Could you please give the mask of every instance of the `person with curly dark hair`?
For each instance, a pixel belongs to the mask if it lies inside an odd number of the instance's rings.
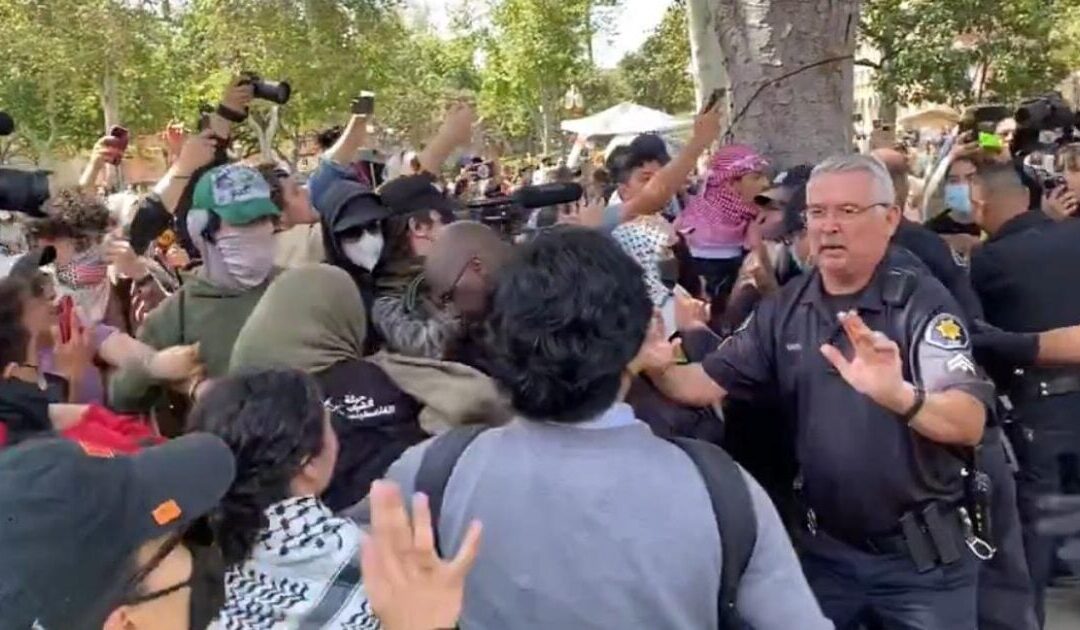
[[[360,582],[359,565],[360,529],[349,520],[335,516],[319,499],[330,483],[340,447],[315,378],[297,370],[268,370],[227,377],[214,383],[191,412],[190,428],[217,435],[230,447],[236,459],[236,479],[208,520],[227,567],[225,578],[226,601],[214,626],[225,628],[260,627],[379,628]]]
[[[111,231],[114,227],[108,206],[99,198],[73,189],[56,192],[45,204],[46,217],[29,221],[27,228],[28,237],[35,247],[52,247],[57,255],[52,265],[60,294],[73,297],[81,324],[89,327],[101,325],[135,335],[148,313],[167,297],[166,289],[150,269],[147,260],[136,253],[129,242]],[[98,331],[104,339],[106,331]]]
[[[683,450],[654,434],[622,400],[635,372],[671,363],[673,348],[660,331],[640,268],[609,236],[588,228],[559,226],[540,234],[500,273],[489,319],[492,373],[511,398],[517,417],[507,425],[478,433],[460,454],[438,502],[437,531],[442,551],[452,553],[465,541],[467,524],[474,518],[484,522],[485,544],[467,584],[461,626],[480,629],[625,628],[718,629],[718,599],[721,571],[721,537],[703,476]],[[742,471],[758,533],[738,588],[737,612],[750,626],[764,630],[832,628],[813,598],[781,521],[763,489]],[[387,472],[407,495],[414,491],[427,450],[441,446],[439,437],[410,449]],[[361,508],[348,514],[362,520]]]

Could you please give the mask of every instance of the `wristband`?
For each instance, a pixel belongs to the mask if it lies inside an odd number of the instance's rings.
[[[926,393],[924,389],[918,386],[914,386],[915,399],[908,411],[901,415],[901,421],[908,425],[924,406],[926,398]]]
[[[228,107],[223,104],[219,104],[216,109],[215,113],[225,119],[233,123],[242,123],[248,118],[248,111],[239,112]]]

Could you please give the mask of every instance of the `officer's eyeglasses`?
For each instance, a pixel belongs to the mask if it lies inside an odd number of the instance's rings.
[[[851,221],[864,214],[871,209],[879,207],[887,207],[891,204],[879,202],[865,206],[861,206],[854,204],[845,204],[830,209],[828,206],[820,205],[809,205],[804,212],[804,219],[808,221],[820,221],[824,220],[828,217],[831,210],[836,220],[840,222],[846,222]]]

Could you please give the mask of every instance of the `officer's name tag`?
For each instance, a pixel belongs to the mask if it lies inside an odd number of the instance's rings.
[[[949,350],[966,349],[969,344],[969,337],[963,325],[957,317],[947,313],[943,313],[934,317],[926,329],[925,336],[925,341],[929,344],[942,349]]]

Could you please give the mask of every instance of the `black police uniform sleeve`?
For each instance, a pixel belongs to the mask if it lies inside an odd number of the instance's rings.
[[[705,372],[734,399],[751,400],[758,391],[775,383],[775,371],[774,331],[778,301],[775,294],[762,302],[756,311],[730,336],[723,341],[702,363]]]
[[[959,305],[963,315],[970,321],[983,318],[982,306],[965,268],[960,265],[953,251],[940,235],[921,225],[912,223],[903,225],[897,230],[894,240],[896,244],[907,249],[921,261],[938,281],[942,283]]]
[[[1026,368],[1035,365],[1039,350],[1039,342],[1038,335],[1034,333],[1021,333],[1005,331],[982,320],[976,320],[972,325],[972,340],[974,355],[979,364],[986,367],[993,374],[1005,372],[1018,367]]]
[[[996,375],[999,371],[1003,373],[1018,367],[1031,367],[1036,363],[1039,350],[1038,334],[1008,332],[995,327],[986,322],[979,321],[973,333],[977,356],[980,362],[994,370]],[[1002,263],[990,248],[978,247],[971,254],[971,281],[973,289],[977,295],[995,294],[1003,291],[1002,283],[1007,283],[1016,275],[1007,273]]]
[[[946,305],[946,310],[939,310],[917,328],[920,332],[911,349],[913,354],[911,361],[916,384],[930,393],[957,390],[970,394],[989,408],[994,407],[994,387],[973,359],[970,333],[962,319],[950,312],[956,304]]]

